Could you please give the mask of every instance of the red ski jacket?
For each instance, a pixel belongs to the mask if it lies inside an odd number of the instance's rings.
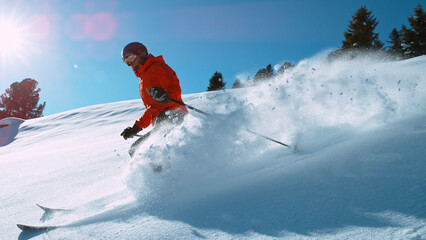
[[[158,115],[163,112],[169,110],[177,110],[185,113],[189,112],[184,106],[171,102],[165,104],[157,102],[148,94],[147,89],[156,86],[162,87],[167,93],[170,98],[182,102],[179,80],[176,74],[165,62],[162,56],[154,57],[153,55],[149,54],[147,61],[144,65],[139,65],[138,72],[135,72],[135,75],[140,78],[139,84],[140,94],[146,109],[142,117],[134,123],[142,129],[143,129],[154,123]]]

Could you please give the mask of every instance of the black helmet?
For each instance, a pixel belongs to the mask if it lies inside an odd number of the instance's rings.
[[[141,43],[137,42],[133,42],[128,44],[123,48],[121,55],[123,60],[127,55],[132,54],[138,54],[143,57],[147,57],[148,56],[148,52],[146,47]]]

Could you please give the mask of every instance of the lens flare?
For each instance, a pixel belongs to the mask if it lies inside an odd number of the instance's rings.
[[[65,30],[71,39],[79,41],[87,39],[91,39],[97,41],[105,41],[113,37],[116,32],[118,25],[117,21],[113,15],[109,13],[103,12],[99,12],[91,15],[78,13],[70,17],[66,24]]]

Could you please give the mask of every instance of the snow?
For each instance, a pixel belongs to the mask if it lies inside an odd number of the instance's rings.
[[[276,239],[426,239],[426,56],[402,61],[387,61],[379,57],[369,56],[350,61],[325,62],[322,54],[300,62],[296,67],[266,84],[249,88],[185,95],[183,102],[212,114],[223,120],[209,120],[193,110],[182,125],[169,132],[155,133],[131,158],[126,154],[133,140],[124,141],[120,136],[121,131],[132,124],[144,111],[141,101],[135,100],[92,106],[31,120],[5,119],[0,123],[8,126],[0,129],[1,139],[7,139],[0,149],[0,176],[1,224],[0,239]],[[56,230],[37,232],[22,232],[16,227],[17,223],[36,225],[67,225]],[[45,222],[40,221],[43,211],[35,203],[54,208],[74,209],[72,213],[60,213]],[[251,134],[248,129],[297,147],[295,151]],[[165,169],[160,173],[153,173],[151,163],[162,164]]]
[[[8,118],[2,119],[0,121],[0,147],[3,146],[7,145],[14,141],[15,136],[18,134],[18,130],[19,126],[24,120],[17,118],[10,117],[12,118]]]

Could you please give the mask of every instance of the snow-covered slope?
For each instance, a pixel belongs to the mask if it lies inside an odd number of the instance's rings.
[[[242,89],[186,95],[183,99],[185,103],[211,113],[224,120],[210,120],[195,112],[186,118],[183,124],[168,134],[162,133],[155,134],[130,158],[126,153],[134,139],[125,142],[119,135],[124,128],[132,124],[144,112],[140,100],[129,101],[92,106],[23,122],[14,121],[0,129],[0,133],[7,142],[0,149],[0,178],[1,222],[0,239],[199,239],[236,239],[240,238],[263,239],[285,238],[308,239],[426,239],[426,57],[394,62],[383,62],[371,57],[349,61],[325,63],[320,56],[301,62],[292,70],[264,85]],[[36,225],[67,225],[54,230],[41,232],[22,232],[16,227],[17,223]],[[45,222],[40,221],[43,212],[35,203],[50,207],[73,209],[70,213],[60,213]],[[249,133],[248,129],[298,147],[297,152]],[[153,173],[150,163],[160,163],[165,167],[161,173]]]

